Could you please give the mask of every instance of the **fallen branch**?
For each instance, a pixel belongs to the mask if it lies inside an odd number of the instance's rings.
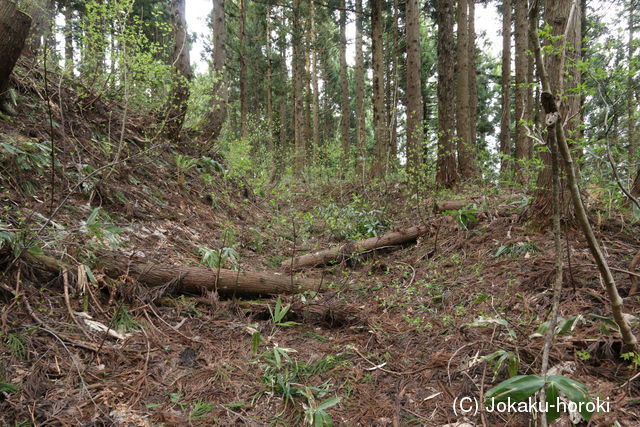
[[[415,226],[410,228],[389,232],[377,237],[374,237],[319,251],[314,253],[302,255],[282,262],[281,267],[286,270],[299,270],[307,267],[311,267],[328,264],[333,261],[338,261],[350,258],[354,255],[384,247],[400,245],[409,242],[414,241],[419,237],[428,233],[431,228],[426,226]]]

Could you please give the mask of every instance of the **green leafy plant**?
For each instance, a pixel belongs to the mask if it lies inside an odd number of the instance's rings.
[[[213,409],[213,404],[209,402],[201,401],[197,401],[193,406],[189,414],[189,421],[196,421],[205,418]]]
[[[124,305],[119,305],[114,315],[112,320],[112,324],[114,329],[121,333],[125,333],[141,329],[141,325],[133,318]]]
[[[123,231],[113,223],[109,215],[101,208],[98,207],[93,209],[82,228],[84,232],[89,234],[94,238],[89,242],[100,247],[106,247],[106,242],[112,249],[119,247],[121,244],[119,233]]]
[[[332,420],[326,410],[340,403],[341,398],[335,397],[327,399],[317,405],[313,394],[308,388],[302,393],[308,399],[308,405],[303,405],[305,415],[304,416],[304,422],[309,425],[316,427],[329,426],[333,426]]]
[[[501,349],[481,358],[485,361],[489,363],[494,373],[494,381],[503,369],[505,369],[509,377],[514,377],[518,372],[520,365],[520,360],[517,354]]]
[[[296,322],[290,321],[283,322],[283,320],[290,309],[291,304],[283,305],[280,297],[278,296],[276,299],[275,307],[273,309],[269,306],[268,308],[270,313],[271,318],[276,326],[292,326],[297,324]]]
[[[501,257],[505,256],[514,257],[520,257],[525,256],[528,254],[542,252],[535,243],[531,242],[524,241],[500,246],[496,251],[493,257]]]
[[[193,158],[189,156],[180,154],[175,152],[173,155],[176,166],[177,172],[177,178],[176,180],[177,184],[181,186],[185,184],[185,173],[189,170],[196,166],[198,159]]]
[[[451,210],[442,212],[443,215],[450,215],[455,218],[459,228],[462,230],[468,230],[469,224],[478,222],[478,219],[476,215],[479,211],[476,204],[469,204],[463,208],[456,210]]]
[[[578,315],[573,315],[565,319],[562,317],[558,317],[556,326],[554,331],[554,335],[562,335],[567,334],[575,329],[575,328],[579,323],[584,322],[584,316],[580,314]],[[535,333],[531,334],[529,338],[541,337],[545,336],[551,322],[547,321],[539,326]]]
[[[28,354],[28,350],[26,345],[26,341],[25,337],[19,334],[13,333],[7,333],[6,344],[9,351],[15,358],[23,360],[27,358]]]
[[[510,401],[515,402],[522,402],[544,387],[546,391],[546,401],[549,407],[545,415],[549,424],[561,416],[556,403],[560,396],[564,395],[568,400],[577,404],[578,411],[585,421],[589,421],[595,408],[585,385],[568,377],[553,375],[549,376],[545,379],[539,375],[520,375],[508,379],[489,389],[485,395],[485,404],[490,407],[497,403]]]

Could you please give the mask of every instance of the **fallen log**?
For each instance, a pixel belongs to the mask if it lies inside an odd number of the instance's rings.
[[[240,271],[224,269],[211,269],[187,266],[177,266],[153,263],[137,260],[128,260],[124,257],[110,253],[101,257],[107,276],[115,278],[126,275],[147,286],[156,287],[174,283],[176,292],[201,293],[205,290],[217,290],[220,295],[261,295],[292,294],[307,291],[320,291],[320,280],[295,277],[275,272]],[[72,267],[47,255],[30,253],[25,250],[22,257],[28,262],[38,264],[46,270],[56,273],[60,273],[65,270],[72,271]]]
[[[108,274],[128,272],[128,275],[149,286],[162,286],[173,281],[177,281],[177,290],[182,292],[195,293],[200,293],[204,290],[215,290],[222,295],[262,295],[293,294],[309,290],[314,291],[320,291],[320,281],[314,279],[298,278],[287,275],[272,272],[240,271],[224,269],[219,270],[186,266],[159,265],[150,263],[132,262],[126,266],[120,265],[115,268],[107,268]]]
[[[459,210],[465,207],[473,204],[480,205],[484,202],[489,201],[496,201],[503,202],[507,200],[515,200],[520,199],[524,196],[521,194],[509,194],[507,195],[500,195],[492,196],[489,198],[484,196],[453,200],[439,201],[434,202],[433,209],[434,213],[441,213],[447,211]]]
[[[377,237],[374,237],[319,251],[309,254],[302,255],[282,262],[280,267],[288,271],[327,264],[333,261],[338,261],[347,259],[357,254],[389,246],[395,246],[416,240],[419,237],[428,233],[431,228],[427,226],[415,226],[410,228],[389,232]]]

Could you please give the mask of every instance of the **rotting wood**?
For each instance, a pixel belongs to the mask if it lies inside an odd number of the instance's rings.
[[[365,252],[386,247],[399,245],[416,240],[419,237],[428,233],[432,228],[428,226],[422,225],[394,231],[378,236],[319,251],[309,254],[302,255],[282,262],[281,267],[286,270],[298,270],[308,267],[312,267],[327,264],[332,261],[341,260],[346,259],[354,255]]]
[[[480,205],[489,199],[485,197],[472,197],[472,198],[452,200],[441,201],[437,201],[434,203],[433,210],[436,213],[441,213],[446,211],[455,210],[459,210],[473,204]],[[491,200],[496,200],[502,201],[522,199],[523,194],[510,194],[508,195],[496,196],[491,198]]]

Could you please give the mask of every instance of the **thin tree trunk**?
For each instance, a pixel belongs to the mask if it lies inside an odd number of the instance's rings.
[[[363,13],[362,0],[356,0],[356,23],[355,46],[356,61],[355,66],[355,108],[356,130],[356,171],[359,177],[363,177],[365,168],[365,149],[366,141],[365,130],[364,91],[365,80],[364,67],[363,40]]]
[[[458,36],[456,53],[458,66],[457,73],[457,77],[456,96],[457,100],[456,111],[456,126],[457,140],[458,162],[460,177],[465,180],[475,179],[475,171],[472,142],[471,138],[470,115],[470,106],[469,101],[470,97],[469,84],[469,63],[468,4],[469,0],[459,0],[457,14],[457,28]]]
[[[68,3],[64,8],[64,16],[65,20],[64,31],[64,38],[65,42],[64,46],[65,52],[65,69],[73,74],[74,66],[74,60],[73,37],[73,9]]]
[[[273,119],[273,80],[272,57],[271,25],[271,6],[266,6],[265,15],[265,28],[266,50],[266,110],[267,132],[267,153],[274,153],[273,140],[274,140]]]
[[[525,179],[523,172],[523,163],[527,157],[529,152],[527,131],[525,126],[527,106],[527,95],[528,56],[527,52],[528,46],[528,25],[527,14],[528,10],[527,0],[515,1],[515,122],[515,164],[516,178],[518,182],[524,183]],[[551,188],[551,182],[549,179],[549,184],[547,188]]]
[[[213,0],[212,20],[213,34],[213,70],[212,74],[213,80],[211,108],[205,128],[210,135],[210,139],[214,141],[218,139],[227,116],[227,107],[228,93],[226,81],[226,31],[225,0]]]
[[[245,29],[246,23],[246,0],[239,0],[239,68],[240,104],[240,137],[244,139],[247,137],[248,125],[248,102],[247,77],[246,54],[246,48],[245,43],[246,33]]]
[[[398,0],[393,0],[392,35],[392,39],[390,51],[388,55],[389,71],[386,84],[387,90],[387,102],[386,106],[387,114],[387,121],[389,152],[388,156],[389,162],[389,170],[397,170],[397,154],[398,150],[397,137],[398,100],[399,86],[399,79],[398,64],[401,59],[401,54],[399,44],[399,15]]]
[[[407,0],[406,7],[406,32],[407,66],[406,74],[407,82],[407,162],[407,178],[414,184],[420,183],[423,172],[423,128],[422,124],[423,110],[421,79],[421,69],[422,65],[421,58],[420,27],[420,11],[419,0]]]
[[[502,110],[501,117],[500,140],[500,152],[501,156],[500,171],[503,176],[506,174],[510,167],[509,159],[512,153],[511,144],[510,123],[511,119],[510,108],[511,66],[511,13],[512,7],[511,0],[503,0],[502,6],[503,10],[502,35],[502,66],[501,89],[501,106]]]
[[[375,150],[371,174],[373,178],[381,178],[386,175],[388,166],[388,142],[385,116],[384,69],[383,41],[382,32],[382,0],[369,0],[371,11],[372,53],[373,77],[373,117],[375,137]]]
[[[294,176],[298,179],[302,178],[304,169],[306,147],[305,146],[303,122],[304,124],[303,85],[303,75],[304,62],[302,50],[300,45],[302,37],[300,23],[300,6],[301,0],[293,0],[292,45],[293,54],[292,63],[293,94],[294,104],[294,141],[295,145],[294,168]]]
[[[454,24],[453,20],[454,12],[454,0],[439,0],[436,4],[436,11],[438,27],[437,40],[438,82],[437,88],[438,104],[438,150],[436,182],[440,185],[450,189],[458,180],[459,176],[457,171],[454,140],[455,132],[455,125],[454,68]]]
[[[468,69],[469,87],[469,111],[470,119],[469,123],[470,129],[470,147],[472,159],[474,178],[477,173],[476,155],[477,149],[477,122],[478,118],[477,114],[478,94],[476,71],[476,49],[475,40],[476,36],[475,31],[475,0],[468,0],[469,13],[468,16],[468,50],[469,65]]]
[[[167,132],[170,139],[175,142],[179,140],[179,136],[183,125],[187,107],[187,103],[189,96],[189,83],[192,78],[192,72],[190,63],[185,14],[185,0],[172,0],[171,7],[171,12],[174,43],[172,55],[173,73],[173,87],[168,111],[167,128]]]
[[[341,119],[340,124],[342,149],[341,164],[341,173],[343,176],[347,173],[351,154],[349,137],[350,125],[350,107],[349,97],[347,65],[346,56],[347,43],[346,36],[346,21],[347,17],[345,7],[345,0],[341,0],[340,5],[341,6],[339,23],[340,37],[340,55],[339,59],[340,65],[340,70],[341,108]]]
[[[634,70],[632,64],[634,57],[634,16],[636,9],[638,0],[629,0],[628,5],[628,26],[627,61],[628,65],[627,90],[626,96],[627,118],[628,161],[629,167],[628,169],[629,181],[636,170],[636,155],[638,142],[637,139],[635,114],[637,106],[634,97]]]
[[[311,36],[312,40],[311,53],[312,57],[311,62],[312,67],[311,78],[313,94],[312,99],[312,142],[315,163],[319,160],[317,154],[320,145],[319,100],[318,66],[317,49],[316,43],[317,38],[316,29],[316,18],[315,3],[312,1],[310,5],[311,9]]]

